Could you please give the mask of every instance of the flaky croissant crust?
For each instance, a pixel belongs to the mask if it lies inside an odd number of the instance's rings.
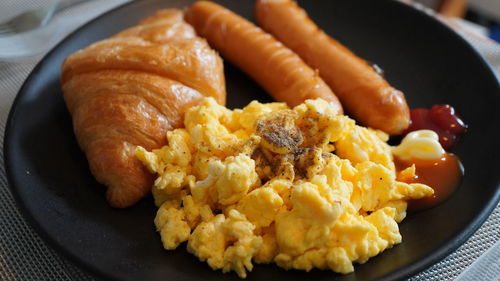
[[[205,96],[213,96],[220,104],[225,104],[225,85],[222,59],[208,45],[205,40],[197,37],[192,27],[183,21],[183,12],[177,9],[161,10],[140,22],[140,24],[123,31],[110,38],[96,43],[69,56],[63,63],[61,81],[65,102],[73,120],[74,131],[81,149],[85,152],[92,173],[97,181],[107,186],[107,200],[113,207],[127,207],[133,205],[150,191],[154,178],[135,157],[135,149],[138,144],[149,150],[164,146],[166,141],[165,135],[168,130],[182,126],[183,114],[191,106],[195,105]]]

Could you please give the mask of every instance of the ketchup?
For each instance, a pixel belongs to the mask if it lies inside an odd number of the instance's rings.
[[[434,195],[420,199],[410,200],[408,206],[408,210],[415,211],[429,208],[438,204],[450,196],[459,185],[463,174],[463,168],[458,158],[454,154],[448,153],[444,153],[440,159],[434,160],[425,160],[417,159],[409,161],[403,161],[396,158],[395,162],[398,172],[414,164],[416,167],[416,174],[414,178],[410,179],[400,179],[407,183],[422,183],[434,188]]]
[[[444,149],[448,149],[452,147],[459,135],[465,132],[467,126],[457,115],[453,107],[449,105],[434,105],[431,109],[419,108],[411,110],[410,114],[411,118],[411,124],[404,134],[414,131],[424,129],[429,129],[435,131],[439,136],[439,141]]]

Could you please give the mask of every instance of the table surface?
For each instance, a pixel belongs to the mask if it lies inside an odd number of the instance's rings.
[[[20,87],[35,65],[41,59],[40,55],[21,61],[0,61],[0,229],[0,280],[12,281],[16,280],[95,280],[51,249],[27,223],[20,213],[10,192],[6,178],[3,160],[3,139],[8,113],[15,97]],[[454,280],[485,252],[500,242],[500,204],[493,212],[477,232],[455,251],[438,263],[410,278],[409,280]],[[64,32],[60,34],[58,40],[82,23],[109,9],[127,1],[127,0],[90,1],[81,6],[69,9],[58,16],[62,19],[78,13],[78,20],[73,20]],[[500,77],[500,46],[491,42],[475,36],[466,30],[461,29],[459,24],[452,20],[451,24],[459,28],[459,32],[481,53]],[[5,11],[12,11],[11,15],[33,5],[36,1],[3,0],[0,4],[0,19],[5,16]],[[493,259],[500,260],[497,254]],[[499,277],[497,269],[495,277]],[[52,1],[46,0],[38,3]]]

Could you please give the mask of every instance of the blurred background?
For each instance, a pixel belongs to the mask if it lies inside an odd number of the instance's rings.
[[[33,31],[9,36],[2,36],[0,31],[0,61],[17,61],[38,59],[64,37],[79,26],[99,14],[116,6],[132,0],[0,0],[0,22],[4,22],[24,11],[57,2],[61,5],[67,5],[67,3],[79,3],[74,6],[55,15],[45,28],[39,28]],[[436,16],[458,32],[480,51],[500,77],[500,0],[399,0],[417,8],[423,9]]]
[[[404,2],[412,2],[420,4],[450,18],[455,18],[456,23],[469,30],[469,32],[474,32],[500,43],[500,0],[413,0]]]

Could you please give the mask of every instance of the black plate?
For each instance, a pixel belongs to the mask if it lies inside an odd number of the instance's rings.
[[[447,103],[455,107],[469,126],[469,130],[454,149],[465,165],[465,176],[459,189],[450,199],[436,207],[408,217],[400,226],[403,243],[356,267],[354,273],[343,276],[327,271],[314,270],[310,273],[283,270],[274,265],[257,265],[246,280],[347,280],[398,279],[418,272],[441,259],[460,245],[479,227],[496,205],[500,197],[499,187],[500,155],[498,147],[500,117],[497,111],[500,106],[500,89],[496,79],[484,61],[463,39],[433,18],[395,1],[309,0],[299,2],[326,32],[336,37],[365,59],[376,63],[384,69],[387,79],[395,86],[405,92],[411,107],[429,107],[434,104]],[[123,210],[111,209],[104,199],[104,188],[95,182],[88,169],[86,160],[77,145],[72,130],[71,120],[63,101],[59,84],[60,66],[64,58],[75,51],[130,26],[159,8],[182,7],[191,2],[187,0],[152,0],[136,2],[123,6],[100,17],[79,29],[50,52],[33,71],[20,91],[11,110],[5,138],[5,162],[10,185],[19,205],[30,222],[50,244],[78,265],[100,278],[122,280],[238,280],[236,273],[224,274],[219,271],[212,271],[206,263],[199,262],[196,257],[187,253],[183,245],[175,251],[164,251],[153,224],[156,209],[150,197],[131,208]],[[231,65],[226,64],[229,107],[242,107],[254,98],[267,103],[270,99],[261,88]],[[228,0],[222,4],[247,17],[252,18],[252,1]]]

